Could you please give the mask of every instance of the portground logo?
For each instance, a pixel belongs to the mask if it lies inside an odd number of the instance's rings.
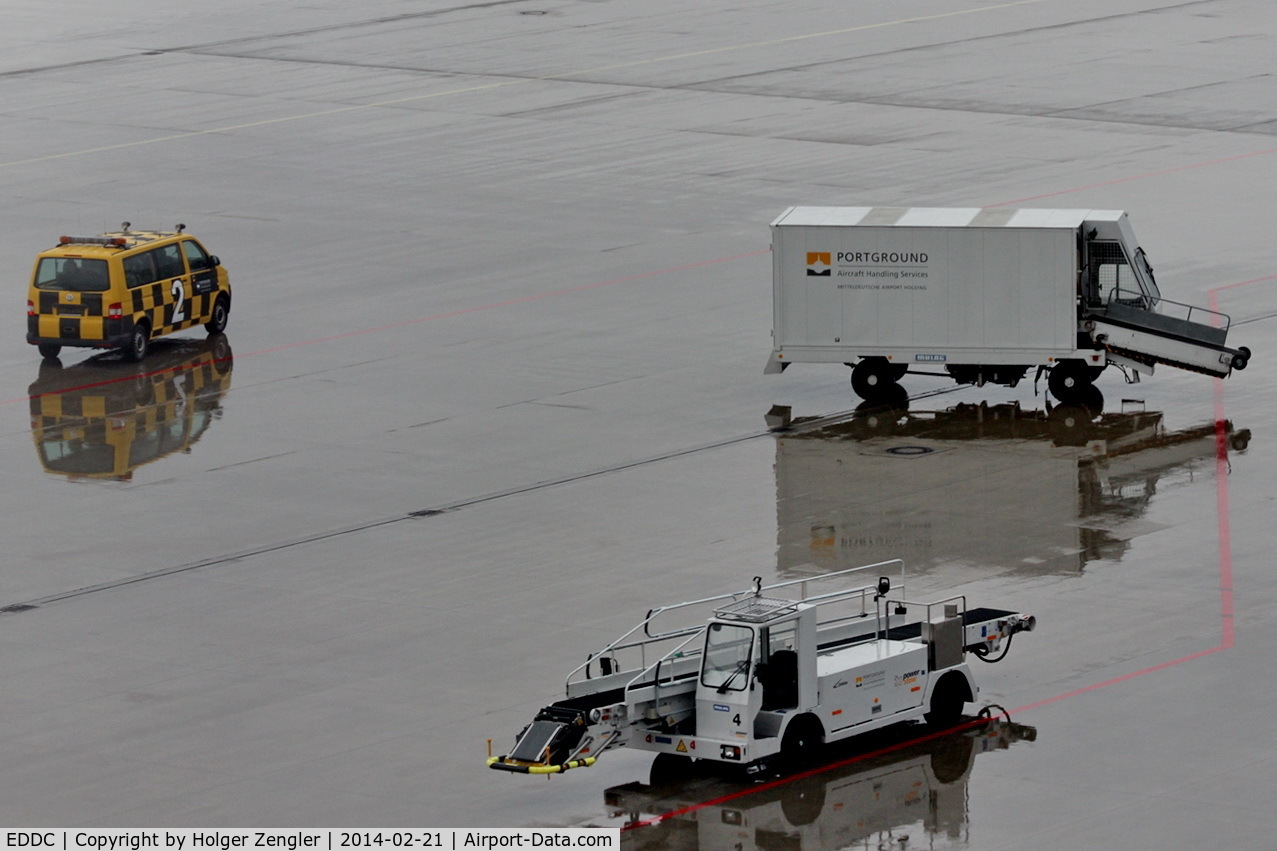
[[[827,252],[807,252],[807,268],[806,272],[807,276],[830,277],[832,268],[831,259],[831,253]]]

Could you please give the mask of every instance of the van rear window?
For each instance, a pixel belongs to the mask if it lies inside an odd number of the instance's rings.
[[[47,290],[100,292],[109,290],[109,275],[106,261],[100,259],[60,258],[42,258],[37,267],[35,279],[35,287]]]

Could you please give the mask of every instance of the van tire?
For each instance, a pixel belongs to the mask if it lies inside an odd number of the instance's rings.
[[[56,359],[61,352],[62,346],[58,344],[48,343],[41,343],[36,346],[41,356],[47,359]]]
[[[135,362],[143,360],[149,349],[150,331],[149,325],[143,322],[136,324],[126,347],[126,354],[129,359]]]
[[[224,331],[228,323],[229,313],[229,303],[225,296],[218,296],[213,307],[210,319],[205,325],[206,330],[210,336],[221,333]]]

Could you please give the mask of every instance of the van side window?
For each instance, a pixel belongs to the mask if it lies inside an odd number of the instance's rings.
[[[126,284],[130,287],[135,287],[151,283],[157,277],[154,268],[151,251],[140,254],[123,258],[123,266]]]
[[[181,244],[190,269],[194,271],[207,269],[210,265],[208,256],[199,244],[193,240],[183,240]]]
[[[167,278],[178,277],[186,274],[185,266],[182,259],[181,252],[177,244],[171,244],[154,249],[151,253],[155,255],[156,270],[159,278]]]

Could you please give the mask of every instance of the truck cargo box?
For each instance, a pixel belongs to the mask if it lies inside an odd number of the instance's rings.
[[[1123,211],[1070,209],[822,207],[790,207],[772,223],[774,292],[773,350],[765,371],[776,374],[792,363],[845,363],[854,367],[853,382],[863,397],[900,379],[908,369],[943,370],[959,382],[1016,384],[1033,366],[1053,369],[1052,391],[1063,397],[1086,387],[1111,362],[1147,373],[1159,362],[1222,376],[1243,365],[1250,352],[1225,348],[1227,317],[1199,308],[1186,320],[1163,318],[1163,298]]]

